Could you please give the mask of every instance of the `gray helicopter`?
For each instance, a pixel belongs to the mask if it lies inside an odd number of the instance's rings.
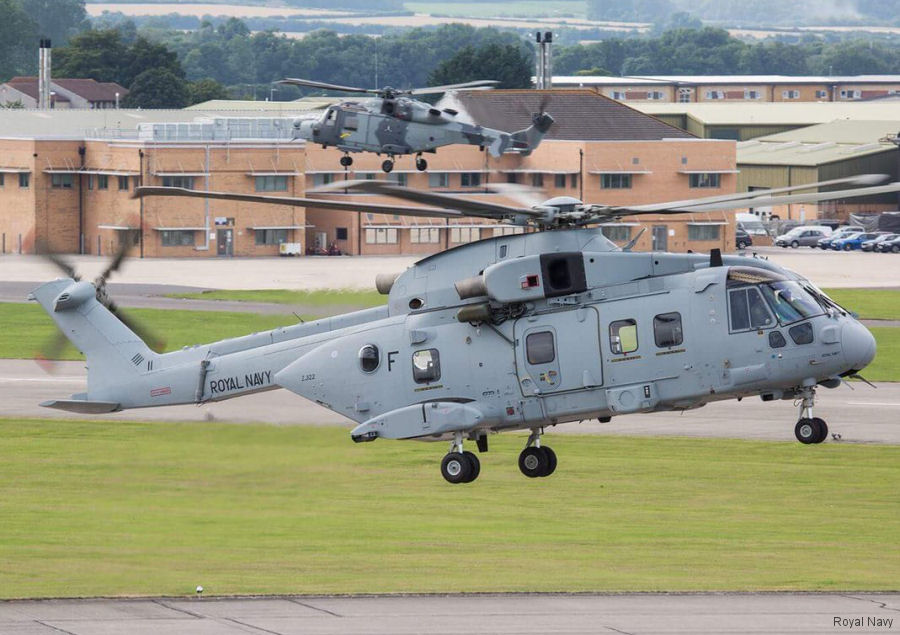
[[[801,404],[794,434],[801,443],[821,443],[827,438],[827,423],[812,413],[817,387],[834,388],[866,367],[875,356],[875,340],[867,329],[810,281],[767,260],[742,256],[632,252],[618,247],[591,225],[626,216],[681,213],[840,199],[900,190],[900,182],[877,186],[878,178],[858,177],[792,187],[657,204],[625,207],[587,204],[565,197],[523,207],[491,204],[402,188],[378,181],[345,182],[340,186],[427,204],[423,207],[390,208],[392,214],[441,217],[476,216],[519,224],[539,231],[480,240],[424,258],[402,273],[377,276],[376,287],[387,296],[387,305],[161,354],[153,350],[121,318],[105,291],[107,272],[94,283],[78,280],[68,265],[58,262],[68,276],[38,287],[32,295],[88,360],[88,392],[41,405],[80,413],[97,414],[133,408],[217,401],[282,387],[356,421],[350,437],[358,443],[386,439],[446,440],[451,446],[440,466],[443,477],[451,483],[472,482],[480,472],[479,456],[464,449],[464,440],[474,441],[479,451],[487,453],[489,434],[510,430],[531,430],[518,466],[528,478],[552,475],[558,458],[541,440],[545,429],[567,422],[645,412],[691,410],[713,401],[758,396],[764,401],[791,399]],[[200,197],[381,212],[384,206],[334,200],[242,195],[161,187],[141,187],[135,195]],[[793,191],[842,184],[851,189],[799,195]]]
[[[414,95],[436,94],[463,89],[483,89],[499,83],[490,79],[450,85],[402,90],[389,87],[378,89],[366,89],[293,78],[287,78],[278,83],[338,91],[371,94],[376,96],[360,100],[346,100],[329,107],[317,119],[297,118],[294,122],[293,138],[302,139],[328,147],[335,147],[344,152],[339,162],[346,168],[353,164],[350,152],[372,152],[389,157],[382,164],[383,172],[392,172],[395,156],[415,154],[417,171],[427,170],[427,162],[421,155],[426,152],[433,153],[439,147],[455,144],[477,145],[499,158],[504,152],[515,152],[527,155],[537,147],[555,120],[543,111],[532,115],[532,125],[528,128],[511,133],[484,127],[459,120],[457,111],[450,108],[441,109],[410,97]]]

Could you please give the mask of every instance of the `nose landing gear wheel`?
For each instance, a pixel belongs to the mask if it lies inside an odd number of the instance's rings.
[[[416,169],[419,171],[425,171],[427,168],[427,161],[421,157],[417,157],[415,163]]]
[[[386,173],[390,173],[393,169],[394,165],[394,161],[390,159],[383,161],[382,166],[382,170]]]
[[[795,436],[801,443],[808,444],[816,444],[821,443],[827,438],[828,432],[828,428],[826,423],[822,418],[815,417],[813,418],[801,418],[797,423],[795,427]]]

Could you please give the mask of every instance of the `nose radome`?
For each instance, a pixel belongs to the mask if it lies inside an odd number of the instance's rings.
[[[857,321],[845,323],[842,329],[842,346],[845,359],[851,369],[861,370],[871,363],[876,354],[876,343],[874,337],[866,327]]]

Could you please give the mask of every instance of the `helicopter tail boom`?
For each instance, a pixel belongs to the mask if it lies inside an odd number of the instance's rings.
[[[492,156],[498,157],[504,152],[517,152],[526,156],[538,147],[554,122],[552,116],[545,112],[532,115],[532,125],[527,128],[497,139],[489,147]]]

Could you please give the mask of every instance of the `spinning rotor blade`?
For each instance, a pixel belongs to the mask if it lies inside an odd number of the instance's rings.
[[[628,208],[632,210],[649,212],[660,210],[666,210],[676,207],[691,207],[695,204],[705,204],[729,201],[744,200],[802,190],[838,185],[875,186],[889,179],[889,175],[870,174],[825,181],[803,185],[761,190],[671,202],[634,206]]]
[[[536,207],[542,205],[548,198],[545,192],[541,189],[520,184],[510,183],[491,183],[484,186],[489,190],[502,195],[530,208]]]
[[[451,209],[437,209],[429,207],[398,207],[390,205],[362,203],[344,201],[290,197],[280,197],[238,194],[221,192],[189,190],[182,188],[155,186],[136,187],[134,197],[155,196],[173,196],[230,200],[247,202],[331,209],[343,211],[379,213],[397,215],[428,217],[455,218],[464,215]],[[333,191],[343,190],[356,181],[343,181],[335,184]],[[325,191],[323,187],[315,191]]]
[[[326,89],[327,90],[356,93],[372,93],[376,94],[382,91],[375,89],[370,89],[338,85],[322,82],[315,81],[296,78],[285,78],[274,83]]]
[[[477,80],[463,83],[421,88],[417,88],[405,91],[397,91],[413,95],[436,94],[462,89],[479,88],[487,88],[492,87],[500,83],[498,80]]]
[[[67,337],[58,328],[55,334],[48,340],[45,343],[34,356],[35,361],[46,373],[51,374],[55,372],[57,367],[56,363],[59,359],[68,341]]]
[[[457,196],[410,189],[380,181],[370,180],[358,180],[332,184],[315,189],[316,192],[335,191],[347,189],[394,197],[421,203],[431,204],[442,207],[448,210],[457,210],[457,215],[496,219],[503,219],[515,216],[542,217],[543,212],[529,208],[520,208],[489,202],[466,199]]]
[[[165,341],[142,323],[133,317],[128,315],[112,301],[107,299],[104,303],[108,310],[139,337],[153,351],[159,353],[163,352],[165,347]]]

